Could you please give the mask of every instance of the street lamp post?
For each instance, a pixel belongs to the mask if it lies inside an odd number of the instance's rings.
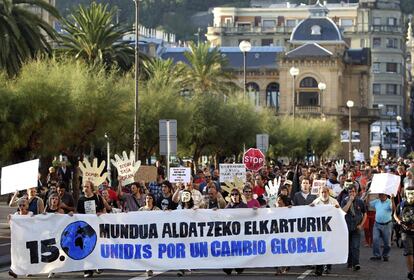
[[[397,160],[400,156],[400,137],[401,139],[400,134],[400,123],[402,119],[402,117],[401,116],[397,116],[396,119],[397,123],[398,135],[398,140],[397,145],[398,143],[397,150]]]
[[[246,53],[250,51],[251,49],[251,43],[248,41],[244,40],[240,42],[239,47],[239,48],[243,54],[243,76],[244,94],[244,99],[246,96],[246,88],[247,84],[246,79]]]
[[[135,4],[135,93],[134,128],[134,144],[133,142],[134,147],[135,161],[138,161],[139,157],[139,125],[138,120],[139,104],[138,100],[139,92],[138,84],[139,72],[139,0],[134,0]]]
[[[293,81],[292,86],[292,113],[294,119],[295,117],[295,112],[296,102],[295,85],[295,79],[299,74],[299,69],[293,66],[294,67],[291,67],[289,72],[293,79],[291,80]]]
[[[106,132],[104,136],[107,142],[107,177],[109,181],[109,185],[111,185],[111,168],[110,163],[111,165],[110,156],[110,146],[109,137],[107,133]]]
[[[349,158],[349,162],[353,161],[352,160],[352,121],[351,112],[353,105],[354,107],[354,103],[352,100],[348,100],[346,104],[349,110],[349,124],[348,128],[349,136],[349,143],[348,148]]]
[[[322,99],[323,97],[323,93],[326,88],[326,84],[322,82],[319,82],[318,87],[320,91],[320,96],[319,100],[320,104],[320,108],[321,116],[323,116],[323,104]]]
[[[383,141],[382,128],[382,116],[381,118],[382,112],[382,108],[384,108],[384,104],[378,104],[378,109],[380,109],[380,146],[382,150],[383,145]]]

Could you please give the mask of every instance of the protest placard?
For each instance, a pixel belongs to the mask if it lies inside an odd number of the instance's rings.
[[[380,173],[378,174],[374,174],[372,180],[370,189],[370,193],[383,193],[389,195],[394,194],[395,197],[397,194],[400,183],[400,176],[388,173]]]
[[[191,170],[190,168],[182,167],[173,167],[175,168],[170,168],[169,179],[170,182],[173,183],[189,183],[191,180]]]
[[[320,188],[326,186],[326,180],[314,180],[312,184],[311,193],[313,195],[319,195],[319,192]]]
[[[2,168],[1,187],[1,195],[14,192],[17,190],[23,190],[28,188],[37,187],[38,182],[38,178],[39,158],[34,160],[28,161],[12,165],[7,166]]]
[[[135,175],[135,181],[138,182],[144,181],[145,182],[156,182],[157,180],[157,167],[153,166],[144,166],[142,164]]]
[[[106,171],[103,175],[102,172],[105,167],[105,161],[102,161],[98,168],[98,162],[97,158],[94,158],[92,166],[89,161],[86,157],[81,163],[79,160],[79,169],[81,170],[82,182],[83,186],[88,181],[92,182],[94,185],[96,187],[100,185],[106,180],[107,176],[107,172]]]
[[[127,154],[124,150],[121,158],[119,155],[115,154],[115,160],[111,160],[112,164],[117,168],[118,172],[118,176],[120,181],[123,186],[133,183],[135,181],[134,177],[136,173],[139,169],[141,165],[141,161],[139,161],[135,162],[135,155],[133,151],[130,151],[130,154],[129,159]]]
[[[348,254],[348,233],[343,210],[328,205],[319,207],[297,206],[292,208],[242,209],[235,211],[224,209],[215,210],[207,209],[191,210],[169,211],[142,211],[108,215],[76,214],[72,216],[54,214],[30,216],[11,215],[11,269],[19,275],[36,274],[102,269],[139,270],[218,269],[230,267],[235,268],[318,265],[346,263]]]
[[[234,179],[237,178],[244,182],[246,181],[246,169],[244,164],[219,164],[220,177],[220,181],[223,182],[234,182]]]

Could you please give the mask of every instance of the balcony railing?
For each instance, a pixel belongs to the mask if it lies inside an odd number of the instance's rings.
[[[321,114],[321,107],[319,106],[296,106],[295,112],[299,114]]]
[[[221,27],[208,27],[208,34],[225,34],[256,33],[260,33],[264,34],[273,33],[284,33],[288,34],[292,32],[294,28],[293,26],[287,26],[267,27],[247,26],[229,27],[223,26]]]

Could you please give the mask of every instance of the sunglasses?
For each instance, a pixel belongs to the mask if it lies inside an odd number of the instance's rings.
[[[231,196],[238,196],[240,194],[238,193],[231,193]]]
[[[27,205],[23,204],[19,204],[21,205],[18,205],[18,207],[25,207]]]
[[[248,190],[244,191],[244,193],[252,193],[252,191],[251,190]]]

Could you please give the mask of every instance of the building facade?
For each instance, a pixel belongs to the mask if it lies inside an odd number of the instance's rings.
[[[407,93],[405,55],[404,19],[401,12],[398,0],[360,0],[359,3],[347,3],[331,4],[326,1],[312,5],[294,5],[289,2],[265,5],[267,1],[255,1],[261,3],[260,7],[242,8],[233,8],[229,7],[213,9],[214,21],[213,26],[209,27],[206,36],[210,43],[214,46],[236,46],[243,40],[249,40],[253,46],[280,46],[289,51],[293,45],[290,43],[291,34],[302,20],[306,19],[314,6],[320,6],[329,11],[328,17],[336,24],[342,33],[345,44],[352,49],[367,48],[371,50],[372,67],[363,74],[368,78],[364,88],[368,93],[364,98],[364,106],[369,109],[380,109],[381,119],[372,124],[368,136],[371,146],[381,145],[395,155],[398,148],[396,133],[403,127],[403,122],[397,123],[397,116],[401,116],[403,120],[408,120],[407,107]],[[280,84],[281,91],[290,85]],[[327,85],[327,91],[331,90]]]

